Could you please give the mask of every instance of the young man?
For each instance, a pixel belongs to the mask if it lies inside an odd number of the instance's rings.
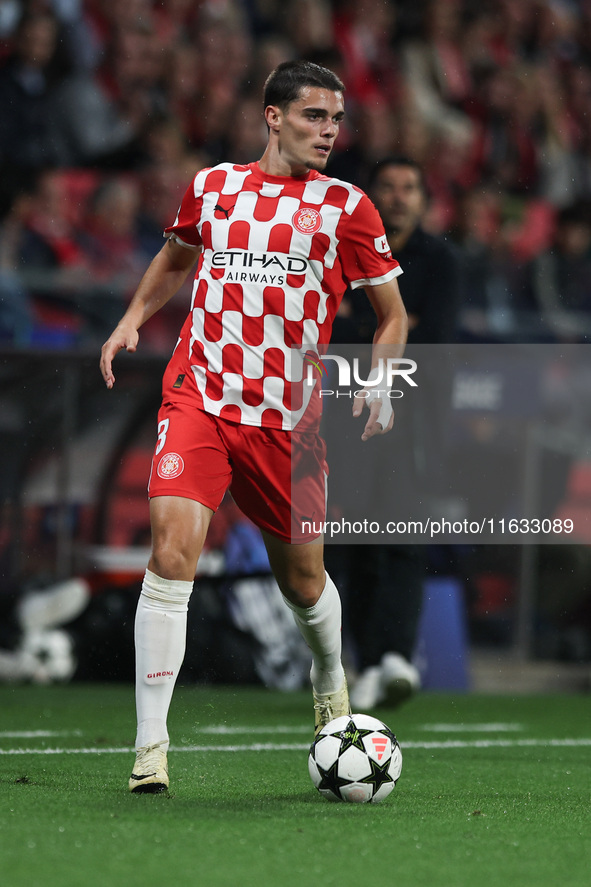
[[[226,490],[262,531],[273,573],[311,652],[316,731],[336,716],[349,712],[348,692],[341,660],[341,607],[338,591],[324,569],[322,540],[301,536],[293,528],[290,487],[292,437],[298,434],[298,449],[306,460],[310,503],[323,515],[325,471],[322,441],[298,429],[289,353],[292,345],[318,351],[329,342],[332,322],[347,284],[365,287],[377,315],[376,346],[387,348],[406,339],[406,315],[395,280],[401,269],[391,256],[379,215],[360,189],[322,175],[343,118],[343,85],[331,71],[307,62],[291,62],[280,65],[268,78],[263,99],[269,142],[260,161],[246,165],[224,164],[200,171],[187,191],[174,224],[165,231],[168,241],[149,267],[125,315],[102,349],[101,370],[108,388],[113,387],[112,359],[122,349],[136,351],[139,327],[176,293],[199,256],[190,311],[164,377],[158,436],[149,486],[152,548],[136,616],[137,758],[130,781],[130,791],[161,791],[168,787],[166,717],[185,648],[187,606],[208,525]],[[364,433],[367,438],[390,429],[391,421],[379,421],[381,402],[374,399]]]

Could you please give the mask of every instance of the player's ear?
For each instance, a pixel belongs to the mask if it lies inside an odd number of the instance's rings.
[[[279,131],[282,117],[281,107],[270,105],[265,108],[264,114],[266,123],[270,130],[277,132]]]

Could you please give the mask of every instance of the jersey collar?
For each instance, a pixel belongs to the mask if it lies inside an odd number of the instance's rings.
[[[321,175],[315,170],[310,170],[305,174],[297,176],[275,176],[264,173],[261,169],[258,160],[248,165],[255,177],[264,182],[284,185],[293,182],[304,182],[311,181]]]

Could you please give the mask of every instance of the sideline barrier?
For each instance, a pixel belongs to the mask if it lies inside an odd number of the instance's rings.
[[[423,688],[433,690],[469,690],[468,657],[468,635],[463,590],[461,583],[451,577],[430,579],[425,583],[423,608],[420,620],[414,660],[421,674]]]

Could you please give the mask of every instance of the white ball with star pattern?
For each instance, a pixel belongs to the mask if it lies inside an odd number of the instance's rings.
[[[354,714],[334,719],[319,732],[310,749],[308,761],[309,774],[316,788],[328,800],[358,803],[379,802],[389,795],[394,788],[401,772],[402,756],[399,744],[393,732],[379,719],[363,714]]]

